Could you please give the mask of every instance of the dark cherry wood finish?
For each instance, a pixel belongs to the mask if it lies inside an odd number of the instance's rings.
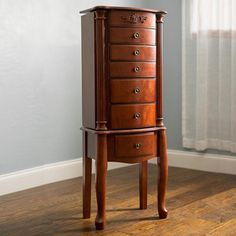
[[[88,133],[84,131],[83,136],[83,218],[86,219],[86,218],[90,218],[91,210],[91,184],[92,178],[91,180],[92,168],[92,159],[88,157],[87,150],[88,152],[87,144],[88,146],[87,139],[88,141],[87,137]]]
[[[156,154],[155,151],[155,145],[156,147],[155,139],[155,135],[152,131],[151,133],[138,134],[126,135],[117,135],[115,138],[115,155],[118,157],[127,157],[146,156],[153,156]]]
[[[167,153],[166,132],[167,131],[163,130],[159,132],[159,136],[158,140],[159,140],[158,144],[158,148],[160,159],[158,159],[158,163],[160,171],[159,179],[158,184],[158,207],[159,217],[162,219],[167,217],[167,212],[165,198],[166,200],[166,192],[168,177],[168,166]]]
[[[156,15],[148,12],[139,12],[121,11],[111,11],[110,14],[110,20],[109,22],[110,26],[129,27],[133,27],[137,28],[138,27],[152,28],[156,28],[155,16]]]
[[[129,130],[129,132],[127,133],[122,133],[120,134],[117,132],[108,136],[108,161],[120,162],[129,163],[142,163],[142,162],[153,158],[157,156],[157,145],[155,145],[157,142],[157,133],[155,132],[144,132],[142,131],[142,133],[133,132]],[[125,150],[119,150],[122,145],[122,149],[128,150],[128,154],[123,151]],[[138,150],[136,147],[136,144],[141,144],[141,148],[140,146]],[[126,153],[123,156],[121,152]],[[147,141],[149,141],[152,143],[147,143]]]
[[[156,34],[155,30],[151,29],[135,28],[123,28],[114,27],[110,28],[110,41],[111,43],[126,44],[140,44],[151,45],[155,45],[156,41]]]
[[[97,214],[96,218],[95,223],[97,229],[103,229],[105,224],[106,219],[105,215],[106,197],[106,185],[107,165],[107,135],[103,134],[99,135],[98,134],[97,145],[96,168],[96,184],[97,204]]]
[[[86,9],[82,11],[79,12],[81,13],[85,13],[97,11],[102,10],[112,11],[111,10],[128,11],[130,12],[130,16],[133,12],[139,12],[139,14],[143,12],[149,12],[153,13],[157,15],[163,15],[167,14],[167,12],[162,10],[150,9],[143,8],[131,7],[112,6],[107,6],[101,5],[103,6],[96,6],[92,8]]]
[[[111,62],[110,65],[110,76],[113,77],[155,77],[156,75],[156,64],[153,62]]]
[[[139,195],[140,205],[140,209],[147,209],[147,190],[148,183],[147,185],[148,169],[148,163],[147,161],[143,161],[140,165],[139,163]]]
[[[95,158],[96,166],[96,178],[97,214],[95,222],[96,229],[103,229],[106,221],[105,209],[106,203],[106,185],[107,165],[108,161],[131,163],[139,163],[140,167],[139,174],[139,187],[140,209],[147,209],[147,161],[152,158],[157,158],[160,170],[160,175],[158,179],[158,210],[160,218],[167,218],[165,199],[168,172],[166,140],[166,133],[162,115],[162,31],[163,17],[167,12],[155,10],[134,8],[99,6],[94,8],[83,11],[82,22],[82,63],[83,113],[83,198],[83,218],[90,218],[91,192],[91,171],[92,165],[91,160]]]
[[[157,104],[154,103],[150,104],[140,104],[118,105],[112,105],[111,110],[111,129],[115,129],[138,128],[151,127],[156,125],[156,105]]]
[[[154,79],[114,79],[112,80],[111,81],[111,102],[114,103],[138,103],[155,102],[156,98],[156,80]]]
[[[83,100],[82,107],[83,111],[82,113],[83,123],[83,127],[89,127],[95,129],[96,125],[95,123],[95,119],[96,99],[96,94],[90,91],[95,91],[96,84],[96,80],[94,79],[95,73],[95,53],[94,39],[95,35],[94,22],[94,13],[89,13],[82,16],[82,36],[83,34],[82,41],[82,56],[83,60],[82,67],[83,78],[82,85],[82,94]]]
[[[111,45],[110,50],[110,59],[113,61],[156,61],[156,47],[154,46],[133,45]]]
[[[163,113],[162,104],[162,81],[163,73],[162,69],[163,67],[162,52],[163,48],[162,44],[163,44],[162,40],[163,36],[163,15],[157,15],[157,20],[156,39],[156,48],[157,46],[156,57],[157,61],[156,64],[156,68],[158,76],[158,82],[156,87],[157,95],[157,101],[161,101],[157,103],[157,126],[164,126],[163,121],[163,116],[162,111]]]

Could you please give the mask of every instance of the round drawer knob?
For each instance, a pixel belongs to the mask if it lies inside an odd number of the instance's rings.
[[[134,91],[135,95],[136,94],[140,93],[140,89],[139,88],[135,88]]]
[[[136,39],[140,37],[140,34],[137,32],[133,34],[133,37]]]
[[[134,72],[139,72],[141,70],[140,67],[138,67],[138,66],[134,68]]]
[[[141,144],[140,143],[136,143],[135,146],[136,149],[140,149],[141,148]]]
[[[134,117],[136,120],[141,118],[141,114],[138,112],[136,113],[135,113]]]
[[[136,56],[140,55],[140,49],[139,51],[138,49],[134,51],[133,54]]]

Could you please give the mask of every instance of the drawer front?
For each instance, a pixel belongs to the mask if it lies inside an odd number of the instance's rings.
[[[120,61],[118,60],[129,61],[155,61],[156,59],[156,47],[154,46],[142,46],[134,45],[136,46],[126,45],[112,45],[110,48],[110,59],[114,61]]]
[[[118,79],[114,79],[112,80],[111,81],[111,102],[114,103],[138,103],[151,102],[155,102],[156,96],[155,92],[156,90],[156,80],[154,79],[130,79],[122,80]]]
[[[156,64],[153,62],[111,62],[110,65],[110,76],[113,77],[156,77]]]
[[[115,156],[118,157],[127,157],[148,156],[154,156],[156,153],[156,138],[154,132],[149,132],[147,133],[140,134],[124,135],[116,135],[115,138]]]
[[[112,105],[111,108],[111,125],[112,129],[136,128],[153,127],[156,125],[156,105],[154,104],[137,104],[133,105]]]
[[[135,28],[137,29],[129,28],[110,28],[110,42],[112,43],[116,43],[135,44],[140,44],[155,45],[156,39],[156,31],[151,29],[143,29]]]
[[[121,11],[111,11],[109,19],[110,21],[110,25],[112,26],[131,27],[141,27],[154,28],[156,27],[155,14],[151,13],[143,12]]]

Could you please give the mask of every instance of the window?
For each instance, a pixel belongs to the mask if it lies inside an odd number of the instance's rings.
[[[194,35],[195,34],[202,32],[221,33],[229,33],[236,32],[236,21],[232,21],[233,15],[236,8],[236,1],[234,0],[193,0],[192,9],[191,27],[191,31]]]
[[[194,148],[197,150],[215,149],[229,151],[236,153],[236,65],[236,0],[183,0],[182,51],[182,71],[183,87],[182,92],[183,96],[182,103],[182,122],[183,146],[187,148]]]

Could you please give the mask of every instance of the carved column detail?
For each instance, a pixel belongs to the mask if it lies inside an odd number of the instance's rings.
[[[95,14],[95,52],[96,62],[95,67],[96,67],[95,71],[96,87],[96,130],[107,130],[106,103],[106,80],[107,82],[106,73],[106,62],[105,64],[106,52],[105,42],[106,36],[106,28],[107,12],[102,10],[100,11],[96,11]]]
[[[163,96],[162,92],[163,68],[163,49],[162,51],[163,45],[163,19],[164,15],[161,14],[159,15],[160,14],[156,15],[156,58],[157,62],[156,63],[156,69],[157,81],[156,85],[157,97],[157,121],[156,119],[157,126],[164,126],[163,121],[163,117],[162,100],[163,102],[162,96]]]

